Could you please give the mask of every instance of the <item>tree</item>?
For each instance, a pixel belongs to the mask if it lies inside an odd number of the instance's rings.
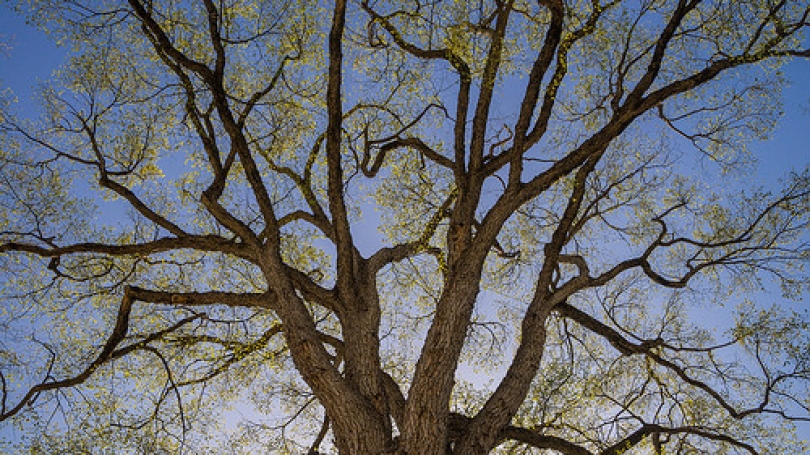
[[[763,292],[779,284],[785,296],[799,298],[805,286],[810,173],[797,171],[776,186],[757,188],[743,178],[757,162],[745,143],[766,137],[779,115],[780,65],[810,55],[802,40],[810,12],[806,2],[773,0],[390,2],[383,0],[315,2],[194,1],[38,1],[17,6],[71,47],[70,61],[41,93],[42,116],[26,120],[3,104],[2,183],[2,419],[21,428],[20,445],[33,453],[190,453],[265,451],[416,454],[557,453],[568,455],[638,453],[799,453],[792,422],[810,419],[810,332],[806,318],[786,303],[769,305]]]

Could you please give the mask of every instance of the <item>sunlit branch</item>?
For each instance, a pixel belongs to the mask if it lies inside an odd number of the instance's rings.
[[[751,52],[754,46],[758,43],[764,32],[767,26],[773,22],[780,22],[777,18],[777,13],[785,7],[787,2],[783,0],[776,4],[769,5],[768,10],[768,20],[761,21],[752,35],[744,52]],[[805,18],[807,17],[807,13],[810,9],[809,7],[805,12]]]
[[[407,41],[393,24],[389,17],[385,17],[380,15],[371,7],[367,1],[363,1],[361,5],[366,12],[372,17],[372,24],[377,23],[381,24],[400,48],[416,57],[427,59],[439,59],[446,60],[452,65],[462,74],[469,78],[469,69],[465,63],[449,49],[423,49]]]
[[[800,55],[810,56],[810,50],[785,50],[773,49],[788,37],[784,36],[755,53],[745,53],[714,61],[702,70],[684,78],[672,82],[640,98],[631,105],[626,102],[621,109],[623,111],[639,113],[644,112],[657,106],[666,100],[675,96],[693,89],[715,79],[719,74],[740,66],[791,55],[795,56]]]
[[[256,241],[256,235],[247,225],[233,215],[219,203],[229,173],[237,154],[237,148],[232,145],[226,161],[222,164],[220,151],[215,139],[214,127],[210,118],[210,111],[204,115],[197,110],[195,90],[192,82],[182,67],[189,68],[210,83],[213,76],[205,65],[195,62],[190,66],[181,52],[172,46],[168,38],[160,27],[146,11],[135,9],[144,26],[144,30],[159,57],[179,78],[186,94],[186,110],[203,145],[214,174],[214,178],[209,186],[201,195],[201,203],[220,224],[238,235],[246,242]],[[210,109],[214,108],[213,104]]]
[[[615,0],[605,5],[601,5],[598,0],[593,0],[591,13],[581,28],[562,38],[557,46],[556,55],[555,71],[550,80],[543,95],[543,100],[538,117],[531,130],[526,137],[526,144],[521,148],[525,149],[539,141],[547,130],[549,121],[557,99],[557,95],[568,70],[568,58],[570,50],[579,41],[593,33],[600,18],[605,11],[619,2]],[[515,152],[522,154],[522,149]]]
[[[144,32],[148,35],[155,45],[161,49],[171,58],[183,66],[198,74],[205,79],[209,80],[213,75],[211,70],[204,63],[196,61],[188,57],[174,46],[165,32],[139,0],[129,0],[130,5],[142,23]]]
[[[246,307],[271,308],[277,305],[275,294],[271,291],[264,294],[236,293],[218,291],[198,292],[174,292],[150,290],[135,286],[128,286],[128,294],[134,299],[145,302],[189,307],[213,305],[217,304],[232,307]]]
[[[41,393],[53,390],[75,386],[83,383],[103,364],[111,359],[117,346],[125,339],[129,326],[129,320],[134,300],[125,290],[118,312],[115,325],[100,353],[82,372],[75,376],[60,380],[43,382],[30,388],[17,404],[0,414],[0,422],[17,414],[25,407],[33,404]],[[4,392],[4,401],[6,396]]]
[[[325,140],[326,136],[325,133],[319,135],[315,141],[309,153],[307,161],[304,169],[303,178],[299,187],[309,207],[318,218],[326,220],[328,219],[315,194],[312,188],[312,174],[315,163]],[[327,237],[333,238],[334,234],[333,230],[330,225],[330,229],[326,233]]]
[[[457,99],[456,117],[454,123],[454,157],[456,181],[460,185],[465,181],[466,165],[466,125],[468,114],[472,77],[469,65],[461,58],[449,49],[423,49],[407,41],[393,24],[388,17],[383,17],[370,7],[367,1],[363,1],[362,6],[372,19],[370,27],[377,23],[381,24],[393,39],[397,46],[406,52],[418,58],[427,59],[438,59],[447,61],[459,75],[459,84]]]
[[[208,30],[210,39],[215,55],[214,73],[220,79],[224,73],[226,60],[225,51],[220,31],[221,25],[220,16],[216,6],[212,0],[203,0],[207,14]]]
[[[626,102],[607,124],[578,147],[545,171],[533,177],[530,181],[523,185],[516,196],[507,192],[498,201],[482,222],[485,231],[490,233],[489,237],[496,235],[497,229],[506,219],[506,215],[527,201],[546,190],[554,183],[580,165],[590,156],[603,150],[637,117],[668,99],[713,80],[721,73],[735,67],[785,55],[787,51],[781,51],[767,48],[752,55],[741,55],[716,61],[712,63],[706,68],[683,79],[677,80],[645,96],[641,93],[637,102],[630,103]],[[654,273],[650,273],[657,281],[671,285],[683,285],[679,282],[671,282]],[[589,33],[589,26],[580,29],[581,33]],[[498,161],[497,158],[490,162],[493,166]],[[771,43],[771,46],[776,46],[777,42]]]
[[[346,17],[346,1],[338,0],[334,8],[328,43],[328,56],[329,60],[326,98],[328,119],[325,143],[327,169],[328,201],[335,235],[334,239],[337,257],[337,289],[346,297],[352,294],[356,285],[352,271],[356,265],[357,258],[349,223],[344,191],[344,177],[342,165],[342,135],[343,113],[341,94],[343,82],[343,39]]]
[[[224,86],[224,51],[218,38],[217,25],[210,31],[218,44],[213,45],[220,50],[213,71],[206,65],[189,58],[174,46],[162,28],[137,0],[129,0],[158,54],[164,54],[179,65],[189,69],[198,74],[210,89],[214,105],[225,130],[231,141],[231,146],[240,160],[246,178],[252,190],[264,219],[269,243],[277,248],[280,237],[279,227],[268,192],[255,163],[244,135],[229,105]],[[202,202],[215,218],[238,235],[245,241],[258,244],[258,238],[247,225],[229,213],[218,202],[220,188],[212,186],[202,194]],[[224,183],[223,176],[219,180]]]
[[[266,348],[271,340],[282,332],[282,324],[276,324],[267,330],[258,338],[249,342],[223,340],[215,337],[202,335],[184,335],[167,339],[166,341],[173,344],[178,344],[183,347],[201,343],[217,344],[230,351],[228,355],[223,357],[223,362],[199,377],[182,380],[177,382],[177,388],[191,385],[204,383],[229,371],[232,366]],[[272,360],[287,351],[288,347],[284,346],[277,350],[263,356]]]
[[[470,147],[469,170],[473,179],[481,179],[480,173],[484,158],[485,140],[487,132],[487,122],[490,116],[490,110],[495,89],[499,70],[501,66],[505,35],[514,2],[513,0],[508,0],[497,4],[496,21],[495,27],[490,36],[490,42],[481,79],[477,101],[472,121]]]
[[[643,95],[652,85],[658,76],[661,69],[662,62],[666,54],[667,48],[676,32],[687,15],[697,7],[701,0],[680,0],[676,8],[665,27],[656,41],[655,48],[649,62],[647,70],[637,83],[627,98],[625,103],[632,106],[637,104]]]
[[[713,398],[715,402],[728,412],[730,416],[736,419],[741,419],[751,415],[766,413],[772,413],[786,416],[781,411],[767,408],[769,401],[770,394],[778,381],[772,381],[766,386],[761,403],[756,407],[743,410],[739,410],[735,407],[715,389],[705,382],[694,378],[687,373],[687,368],[680,366],[674,362],[663,357],[660,352],[660,348],[666,346],[662,339],[644,340],[640,343],[634,343],[628,340],[617,331],[588,314],[567,303],[558,303],[554,310],[565,317],[572,320],[608,341],[614,348],[624,355],[630,355],[641,354],[673,372],[686,383],[701,390]],[[798,417],[793,420],[804,420]]]
[[[61,246],[47,247],[17,242],[7,242],[0,244],[0,253],[11,252],[21,252],[33,254],[45,258],[54,258],[72,254],[93,253],[104,254],[113,256],[148,255],[184,249],[191,249],[199,251],[220,252],[233,255],[248,260],[256,260],[253,253],[238,243],[216,236],[186,236],[179,238],[163,238],[148,242],[131,244],[109,244],[88,242]]]
[[[451,206],[455,201],[457,194],[454,190],[435,211],[430,219],[426,224],[419,238],[412,242],[404,243],[391,247],[384,247],[379,250],[369,258],[369,266],[372,271],[378,271],[387,265],[430,250],[430,241],[436,232],[440,224],[446,217]]]
[[[542,81],[549,68],[562,37],[564,16],[564,3],[558,0],[539,2],[551,12],[551,19],[543,41],[543,45],[531,69],[526,89],[521,104],[518,119],[515,125],[514,144],[511,150],[499,157],[503,163],[510,161],[509,180],[509,187],[516,187],[520,182],[523,169],[523,162],[522,157],[526,148],[525,143],[527,134],[540,96]],[[502,166],[502,163],[494,162],[486,164],[484,170],[487,175],[491,174]]]
[[[491,105],[504,48],[504,39],[514,1],[499,2],[495,14],[495,27],[489,35],[490,41],[478,90],[478,95],[472,118],[470,137],[468,166],[464,173],[465,134],[468,111],[470,85],[466,84],[464,73],[461,73],[461,82],[458,94],[458,112],[455,125],[456,170],[455,175],[458,198],[450,217],[450,228],[447,235],[448,253],[448,266],[453,270],[469,246],[472,238],[472,228],[476,221],[476,211],[479,205],[486,175],[483,170],[487,131]],[[496,244],[496,239],[485,239],[482,243]],[[477,264],[477,259],[471,262]]]
[[[295,60],[301,57],[300,53],[295,56],[284,56],[276,71],[267,86],[261,90],[253,94],[244,107],[238,118],[237,122],[240,128],[244,128],[246,120],[258,102],[272,91],[282,76],[286,63],[290,60]]]

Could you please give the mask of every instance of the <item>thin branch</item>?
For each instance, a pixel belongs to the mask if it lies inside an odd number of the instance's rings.
[[[4,421],[20,412],[25,406],[32,405],[42,392],[75,386],[83,383],[103,364],[111,359],[116,348],[126,337],[129,327],[129,320],[134,300],[127,288],[122,297],[116,320],[116,324],[98,356],[80,373],[72,377],[60,380],[43,382],[30,388],[18,403],[0,415],[0,421]]]

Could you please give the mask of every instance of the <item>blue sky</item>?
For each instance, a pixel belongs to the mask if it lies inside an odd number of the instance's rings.
[[[11,88],[22,102],[31,94],[31,86],[38,80],[48,79],[57,64],[64,61],[65,50],[57,47],[47,35],[28,25],[15,13],[11,11],[5,6],[0,6],[0,42],[4,42],[8,45],[8,49],[0,49],[0,80],[3,88]]]

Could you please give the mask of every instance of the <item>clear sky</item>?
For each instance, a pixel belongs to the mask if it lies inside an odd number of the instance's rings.
[[[29,26],[15,13],[3,4],[0,8],[0,42],[6,45],[0,47],[0,83],[4,89],[11,88],[22,102],[30,95],[32,86],[37,81],[49,78],[56,66],[65,60],[65,49],[57,47],[49,37],[35,28]]]
[[[758,173],[750,177],[753,186],[766,185],[785,175],[790,169],[800,170],[810,163],[810,60],[796,60],[785,67],[784,71],[791,83],[784,93],[784,107],[785,115],[769,141],[756,143],[752,147],[759,160],[760,168]],[[36,84],[49,78],[58,65],[65,60],[66,48],[57,47],[47,35],[25,24],[23,20],[5,6],[0,6],[0,90],[11,90],[18,100],[16,109],[23,114],[35,112],[29,99]],[[810,430],[810,424],[803,427]],[[806,300],[802,305],[809,305]]]

